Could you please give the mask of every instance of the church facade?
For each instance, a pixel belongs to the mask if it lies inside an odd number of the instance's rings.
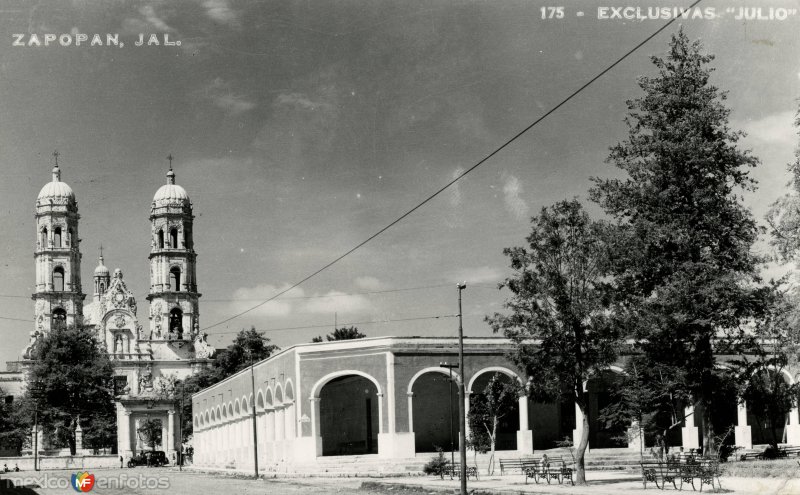
[[[102,251],[93,273],[91,301],[86,305],[81,278],[81,259],[78,205],[74,191],[61,178],[61,171],[56,160],[51,181],[42,188],[36,200],[36,239],[34,251],[36,281],[34,294],[34,327],[30,333],[30,341],[22,353],[22,361],[14,365],[15,373],[3,373],[5,381],[19,384],[13,392],[20,393],[25,387],[27,369],[35,357],[35,350],[40,338],[59,327],[82,324],[92,329],[99,344],[107,353],[114,366],[114,384],[117,412],[117,450],[122,457],[129,457],[146,448],[140,425],[146,419],[159,420],[162,426],[161,443],[158,447],[173,458],[180,447],[178,408],[171,398],[176,380],[184,378],[211,364],[215,351],[199,332],[199,294],[196,277],[196,253],[194,249],[192,204],[186,190],[175,182],[175,174],[170,166],[166,183],[157,190],[150,206],[151,237],[149,258],[150,278],[147,308],[140,308],[119,267],[112,272],[105,266]]]

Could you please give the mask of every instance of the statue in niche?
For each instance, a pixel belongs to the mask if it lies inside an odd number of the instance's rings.
[[[152,367],[149,363],[141,375],[139,381],[139,394],[153,390],[153,382]]]
[[[123,352],[123,340],[121,335],[117,334],[115,338],[115,353],[118,354],[122,354]]]

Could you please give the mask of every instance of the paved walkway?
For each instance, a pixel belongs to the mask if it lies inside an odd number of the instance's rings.
[[[483,475],[479,481],[468,480],[468,492],[474,492],[500,495],[513,494],[557,494],[569,495],[573,494],[610,495],[653,495],[663,492],[648,482],[648,490],[643,489],[641,477],[633,473],[592,471],[587,474],[589,486],[577,486],[540,483],[536,484],[530,481],[527,485],[523,476],[519,474],[487,477]],[[781,479],[769,478],[765,479],[721,477],[722,492],[746,495],[800,495],[800,479]],[[451,493],[459,487],[459,480],[441,480],[429,477],[408,477],[406,478],[385,478],[363,481],[367,483],[372,482],[392,486],[401,486],[418,487],[433,491],[446,491]],[[685,485],[682,492],[692,492],[691,485]],[[704,485],[703,492],[710,492],[708,485]],[[665,491],[675,491],[670,485]],[[697,490],[701,487],[696,482]]]

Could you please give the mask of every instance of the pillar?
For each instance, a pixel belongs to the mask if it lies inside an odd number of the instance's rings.
[[[532,455],[534,450],[533,447],[533,433],[529,428],[528,398],[525,394],[519,397],[519,431],[517,431],[517,450],[520,455]]]
[[[751,427],[747,423],[747,413],[746,402],[742,401],[737,403],[737,424],[734,430],[735,436],[735,444],[746,449],[752,449],[752,440]]]
[[[165,444],[168,455],[172,455],[172,452],[175,451],[175,410],[169,410],[167,414],[168,414],[168,420],[167,437]]]
[[[76,450],[76,455],[82,455],[83,446],[82,442],[83,432],[81,427],[79,423],[77,423],[74,431]]]
[[[309,398],[311,436],[302,436],[302,433],[295,438],[293,450],[294,461],[315,461],[317,457],[322,456],[322,440],[320,430],[320,398],[316,397]]]
[[[685,425],[682,429],[682,445],[685,451],[692,449],[699,449],[699,431],[697,426],[695,426],[695,410],[694,403],[685,407],[684,411],[685,421]]]
[[[793,407],[789,414],[789,424],[786,429],[787,435],[787,444],[791,445],[796,446],[800,445],[800,412],[797,407]]]
[[[627,433],[628,443],[627,448],[633,451],[640,452],[643,446],[644,438],[638,421],[635,420],[631,422],[631,425],[628,429]]]
[[[117,450],[120,456],[127,457],[131,455],[132,448],[131,445],[130,419],[131,412],[124,409],[122,405],[118,403],[117,406],[117,422],[118,436],[117,441],[118,445]]]

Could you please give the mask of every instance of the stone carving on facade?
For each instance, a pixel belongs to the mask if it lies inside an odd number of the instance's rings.
[[[39,331],[43,331],[44,329],[44,316],[41,314],[39,314],[37,321],[37,330]]]
[[[215,356],[216,349],[207,343],[207,334],[199,334],[199,332],[194,342],[195,357],[199,359],[209,359]]]
[[[153,388],[153,382],[152,367],[149,363],[144,371],[140,376],[139,381],[139,389],[138,393],[141,394],[148,392],[152,392]]]
[[[118,314],[114,319],[114,323],[118,329],[124,327],[126,323],[126,319],[122,314]]]
[[[182,301],[180,305],[181,305],[181,310],[182,310],[184,314],[189,313],[191,313],[193,310],[192,304],[188,301]]]
[[[123,352],[123,340],[121,335],[117,334],[115,338],[115,353],[118,354],[122,354]]]

